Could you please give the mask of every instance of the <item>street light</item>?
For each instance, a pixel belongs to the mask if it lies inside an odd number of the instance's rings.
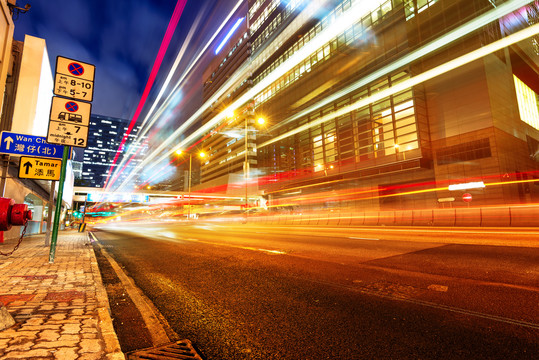
[[[191,211],[191,193],[192,173],[192,155],[194,155],[190,152],[188,153],[179,149],[174,152],[178,155],[187,154],[189,155],[189,161],[188,182],[188,219],[190,219]],[[207,155],[203,152],[201,152],[197,155],[201,158],[203,158]]]
[[[248,185],[249,173],[248,150],[248,122],[250,118],[248,115],[245,119],[245,154],[244,165],[245,199],[245,210],[246,218],[248,215]],[[256,120],[257,124],[261,126],[261,125],[265,124],[265,119],[261,117]]]

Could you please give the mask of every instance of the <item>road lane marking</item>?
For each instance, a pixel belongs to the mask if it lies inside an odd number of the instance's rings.
[[[200,240],[201,239],[185,238],[182,240],[191,241],[196,241],[196,242],[210,245],[219,246],[231,247],[241,249],[255,251],[262,252],[270,254],[283,255],[288,254],[284,251],[276,250],[265,249],[245,246],[229,244],[215,242]]]
[[[376,238],[368,238],[352,237],[347,237],[350,239],[366,240],[377,241],[381,240],[380,239]]]
[[[448,286],[433,284],[431,285],[429,285],[428,288],[430,290],[441,292],[447,292],[448,290]]]
[[[176,237],[176,236],[173,232],[167,231],[163,231],[156,234],[159,236],[163,236],[167,238],[175,239]]]
[[[253,249],[255,250],[269,253],[274,254],[286,254],[285,252],[276,250],[259,249]]]

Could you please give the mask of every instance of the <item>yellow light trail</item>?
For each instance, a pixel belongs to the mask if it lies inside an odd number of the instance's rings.
[[[382,198],[402,196],[418,194],[435,192],[440,191],[449,191],[449,187],[446,186],[428,189],[424,189],[402,192],[393,194],[381,195],[376,195],[364,197],[361,197],[361,199],[365,199]],[[486,187],[524,183],[528,183],[535,182],[539,183],[539,179],[528,179],[526,180],[521,180],[498,182],[489,183],[485,183]],[[342,194],[334,194],[332,198],[337,199],[345,197],[349,197],[353,195],[360,195],[366,194],[373,193],[379,189],[367,189],[369,190],[358,191],[354,191]],[[311,201],[321,199],[328,199],[327,194],[324,195],[314,194],[312,196],[306,195],[299,197],[292,197],[293,200],[300,203],[307,200]],[[285,206],[283,205],[276,205],[279,206]]]

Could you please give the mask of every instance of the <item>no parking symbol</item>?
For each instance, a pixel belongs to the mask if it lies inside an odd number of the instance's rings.
[[[77,112],[79,108],[78,104],[77,103],[73,101],[70,101],[65,104],[65,109],[70,112]]]
[[[72,75],[77,76],[82,76],[84,73],[84,67],[80,64],[76,62],[75,62],[68,64],[68,70]]]

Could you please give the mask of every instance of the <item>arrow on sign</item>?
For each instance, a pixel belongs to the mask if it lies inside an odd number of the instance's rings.
[[[22,166],[26,168],[26,172],[25,173],[26,175],[29,174],[29,170],[32,166],[32,165],[30,161],[27,162]]]
[[[10,137],[8,137],[4,140],[7,144],[6,145],[6,149],[9,150],[10,148],[11,142],[12,144],[14,140]]]

